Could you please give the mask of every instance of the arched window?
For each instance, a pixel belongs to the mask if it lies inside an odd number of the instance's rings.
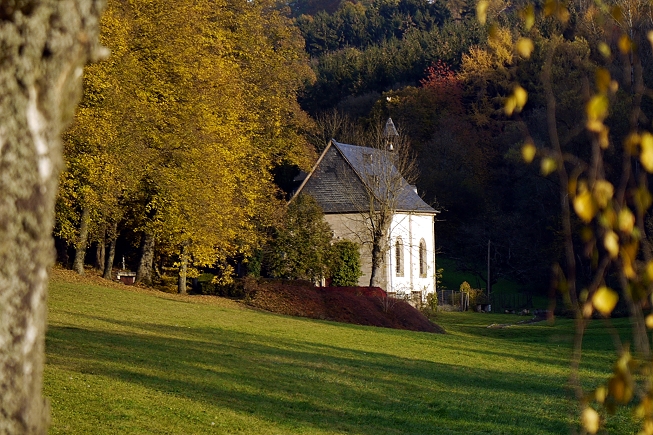
[[[403,246],[403,242],[401,238],[397,238],[395,246],[395,257],[396,277],[404,277],[404,265]]]
[[[427,257],[426,244],[423,238],[421,241],[420,239],[419,250],[419,263],[420,277],[425,278],[427,275]]]

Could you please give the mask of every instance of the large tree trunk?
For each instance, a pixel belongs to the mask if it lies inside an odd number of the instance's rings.
[[[70,263],[68,253],[68,244],[66,240],[59,238],[60,239],[55,239],[56,259],[62,266],[66,268],[70,267]]]
[[[89,209],[86,205],[82,211],[80,224],[79,235],[76,245],[75,256],[73,266],[74,271],[81,275],[84,275],[84,263],[86,252],[88,237],[88,229],[90,218],[90,213]]]
[[[106,236],[106,229],[97,243],[96,249],[95,268],[98,270],[103,270],[104,266],[105,259],[106,243],[105,244]]]
[[[374,218],[376,219],[371,235],[372,242],[371,253],[371,264],[370,287],[381,287],[385,284],[384,273],[383,275],[386,254],[388,247],[388,235],[391,223],[392,215],[390,212],[379,212]]]
[[[94,267],[98,270],[103,270],[105,261],[106,244],[104,239],[101,240],[97,242],[96,251],[96,257]]]
[[[145,232],[141,241],[140,258],[136,276],[136,282],[141,282],[147,285],[152,285],[152,274],[154,254],[154,238],[149,232]]]
[[[42,396],[48,270],[54,262],[54,248],[52,236],[57,181],[62,165],[61,131],[70,120],[81,91],[82,67],[90,57],[98,57],[97,37],[101,2],[92,0],[0,0],[0,115],[0,280],[0,434],[43,434],[47,432],[49,417],[48,405]]]
[[[178,294],[187,294],[187,285],[186,287],[188,261],[187,254],[187,245],[185,242],[181,247],[180,258],[180,262],[178,280]]]
[[[104,279],[113,280],[112,271],[114,262],[116,246],[116,242],[118,237],[117,222],[115,222],[107,233],[109,239],[109,243],[107,247],[107,251],[105,256],[105,260],[103,274]]]
[[[371,262],[370,287],[381,287],[383,282],[383,278],[382,273],[384,261],[384,253],[380,242],[376,241],[373,241],[372,246],[371,258]]]

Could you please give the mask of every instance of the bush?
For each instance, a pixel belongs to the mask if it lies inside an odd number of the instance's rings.
[[[214,275],[208,273],[204,273],[198,277],[197,284],[194,288],[194,292],[198,294],[216,296],[236,298],[240,299],[245,297],[244,280],[240,279],[236,279],[227,284],[219,284],[215,282]]]
[[[421,310],[423,314],[429,318],[434,317],[438,310],[438,298],[436,293],[427,293],[425,304],[422,305]]]
[[[470,284],[465,280],[460,286],[460,291],[468,294],[469,298],[469,308],[473,310],[477,304],[487,304],[488,300],[487,296],[483,289],[477,289],[471,288]]]
[[[325,274],[329,262],[330,244],[332,236],[332,232],[317,201],[309,195],[300,194],[289,204],[285,218],[274,230],[272,240],[265,246],[262,265],[273,277],[288,279],[301,279],[313,282],[319,281]]]
[[[177,277],[173,276],[165,275],[161,275],[163,276],[158,277],[156,288],[161,291],[167,293],[177,293],[178,289],[177,288]]]
[[[358,279],[362,276],[359,246],[354,242],[347,240],[340,240],[332,244],[330,256],[331,257],[330,272],[332,279],[332,286],[337,287],[350,287],[358,285]]]
[[[263,261],[263,252],[261,249],[257,249],[252,256],[247,259],[247,276],[254,278],[258,278],[261,277]]]

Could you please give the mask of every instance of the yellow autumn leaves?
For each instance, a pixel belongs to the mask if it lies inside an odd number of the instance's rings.
[[[105,236],[101,220],[124,221],[121,216],[129,216],[134,233],[146,232],[154,237],[159,253],[174,254],[182,245],[194,265],[212,264],[228,255],[248,254],[256,248],[265,234],[261,229],[281,207],[270,170],[281,161],[306,164],[306,141],[301,134],[308,126],[308,117],[299,107],[296,96],[305,80],[310,81],[312,74],[303,50],[304,42],[289,18],[269,0],[250,2],[223,0],[125,2],[109,0],[101,26],[101,40],[113,53],[109,60],[89,67],[85,72],[85,95],[72,127],[64,137],[68,170],[64,175],[74,182],[62,183],[61,200],[57,216],[59,227],[67,229],[79,221],[75,214],[80,206],[87,205],[103,213],[92,217],[92,238],[97,241]],[[92,191],[99,200],[81,205],[80,192],[83,188]],[[74,240],[72,230],[62,235]],[[97,172],[105,178],[92,177]],[[107,177],[117,171],[119,176]]]
[[[605,127],[603,123],[608,113],[609,102],[607,96],[604,94],[598,94],[591,98],[586,106],[587,122],[586,126],[589,131],[598,132],[602,131]]]
[[[601,238],[603,247],[611,259],[615,260],[619,258],[622,269],[627,278],[631,279],[637,276],[635,262],[639,245],[640,233],[636,226],[636,216],[626,205],[622,206],[620,210],[616,210],[613,204],[614,186],[606,180],[596,180],[594,184],[590,189],[585,181],[578,182],[578,189],[570,188],[570,193],[575,193],[572,202],[574,211],[581,220],[589,225],[595,218],[601,229],[597,231],[597,237]],[[601,310],[610,305],[599,302],[596,308],[605,315],[608,310]],[[601,301],[608,293],[602,292],[599,298]]]
[[[523,145],[521,151],[523,160],[527,163],[531,163],[534,159],[537,151],[535,145],[531,142],[529,141]]]
[[[614,188],[612,184],[605,180],[597,180],[590,191],[586,182],[582,182],[578,183],[578,191],[573,200],[573,206],[576,213],[583,221],[587,223],[591,222],[599,210],[607,208],[614,194]]]
[[[650,47],[653,43],[650,3],[644,2],[596,1],[570,11],[568,2],[545,0],[538,3],[526,2],[518,13],[523,29],[512,29],[510,38],[503,36],[503,40],[516,40],[508,51],[514,54],[515,62],[507,65],[509,81],[501,82],[498,94],[503,97],[503,114],[513,116],[523,111],[527,103],[546,111],[547,135],[539,134],[527,124],[538,116],[534,110],[519,119],[527,137],[520,150],[523,161],[530,164],[538,158],[541,172],[545,177],[557,170],[559,176],[567,265],[559,269],[559,289],[569,297],[567,306],[577,313],[577,339],[581,337],[592,315],[612,316],[622,296],[633,320],[636,351],[631,356],[627,345],[618,347],[618,357],[609,381],[590,394],[584,394],[580,380],[574,385],[581,404],[580,422],[582,433],[595,434],[602,430],[604,410],[611,414],[621,405],[635,404],[635,418],[641,421],[640,434],[653,435],[653,368],[650,360],[650,332],[653,328],[653,314],[646,314],[653,302],[653,262],[648,231],[653,197],[649,189],[653,165],[653,136],[648,106],[641,100],[651,95],[650,83],[641,72],[650,66]],[[477,3],[477,19],[489,28],[489,41],[500,33],[493,21],[493,0],[482,0]],[[592,31],[576,31],[573,42],[561,36],[562,30],[580,29],[582,20]],[[583,79],[583,86],[569,87],[565,73]],[[549,32],[552,24],[559,27],[546,37],[535,26],[538,22]],[[545,99],[539,91],[535,74],[540,74]],[[533,103],[528,103],[528,94],[524,87],[530,90]],[[580,279],[580,268],[589,273]],[[559,60],[571,53],[566,63]],[[580,354],[582,344],[575,349]],[[644,323],[649,331],[641,330]]]
[[[581,416],[581,420],[583,425],[587,431],[591,434],[593,434],[597,432],[600,426],[600,417],[597,411],[589,407],[584,409]]]
[[[515,45],[516,50],[521,56],[525,58],[529,58],[535,47],[533,41],[529,38],[522,37],[518,39]]]
[[[592,298],[592,304],[596,310],[600,312],[603,316],[609,316],[614,309],[617,303],[619,298],[617,293],[613,290],[605,286],[602,286],[595,292]]]
[[[512,94],[506,98],[504,105],[504,110],[507,116],[511,116],[514,112],[519,113],[523,108],[526,104],[528,100],[528,94],[526,90],[520,86],[516,85],[513,90]]]

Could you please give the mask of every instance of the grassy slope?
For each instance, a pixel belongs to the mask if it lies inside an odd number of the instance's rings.
[[[450,332],[446,335],[410,332],[292,318],[247,310],[229,302],[196,303],[93,285],[55,280],[51,285],[45,392],[51,399],[53,421],[50,433],[83,434],[151,433],[182,434],[224,433],[275,434],[431,434],[567,434],[575,406],[566,391],[571,323],[562,320],[554,326],[539,324],[499,329],[485,329],[486,324],[519,321],[517,316],[447,313],[438,320]],[[612,361],[608,338],[597,328],[589,331],[584,373],[593,384],[603,378]],[[609,418],[610,433],[634,433],[626,414]]]

